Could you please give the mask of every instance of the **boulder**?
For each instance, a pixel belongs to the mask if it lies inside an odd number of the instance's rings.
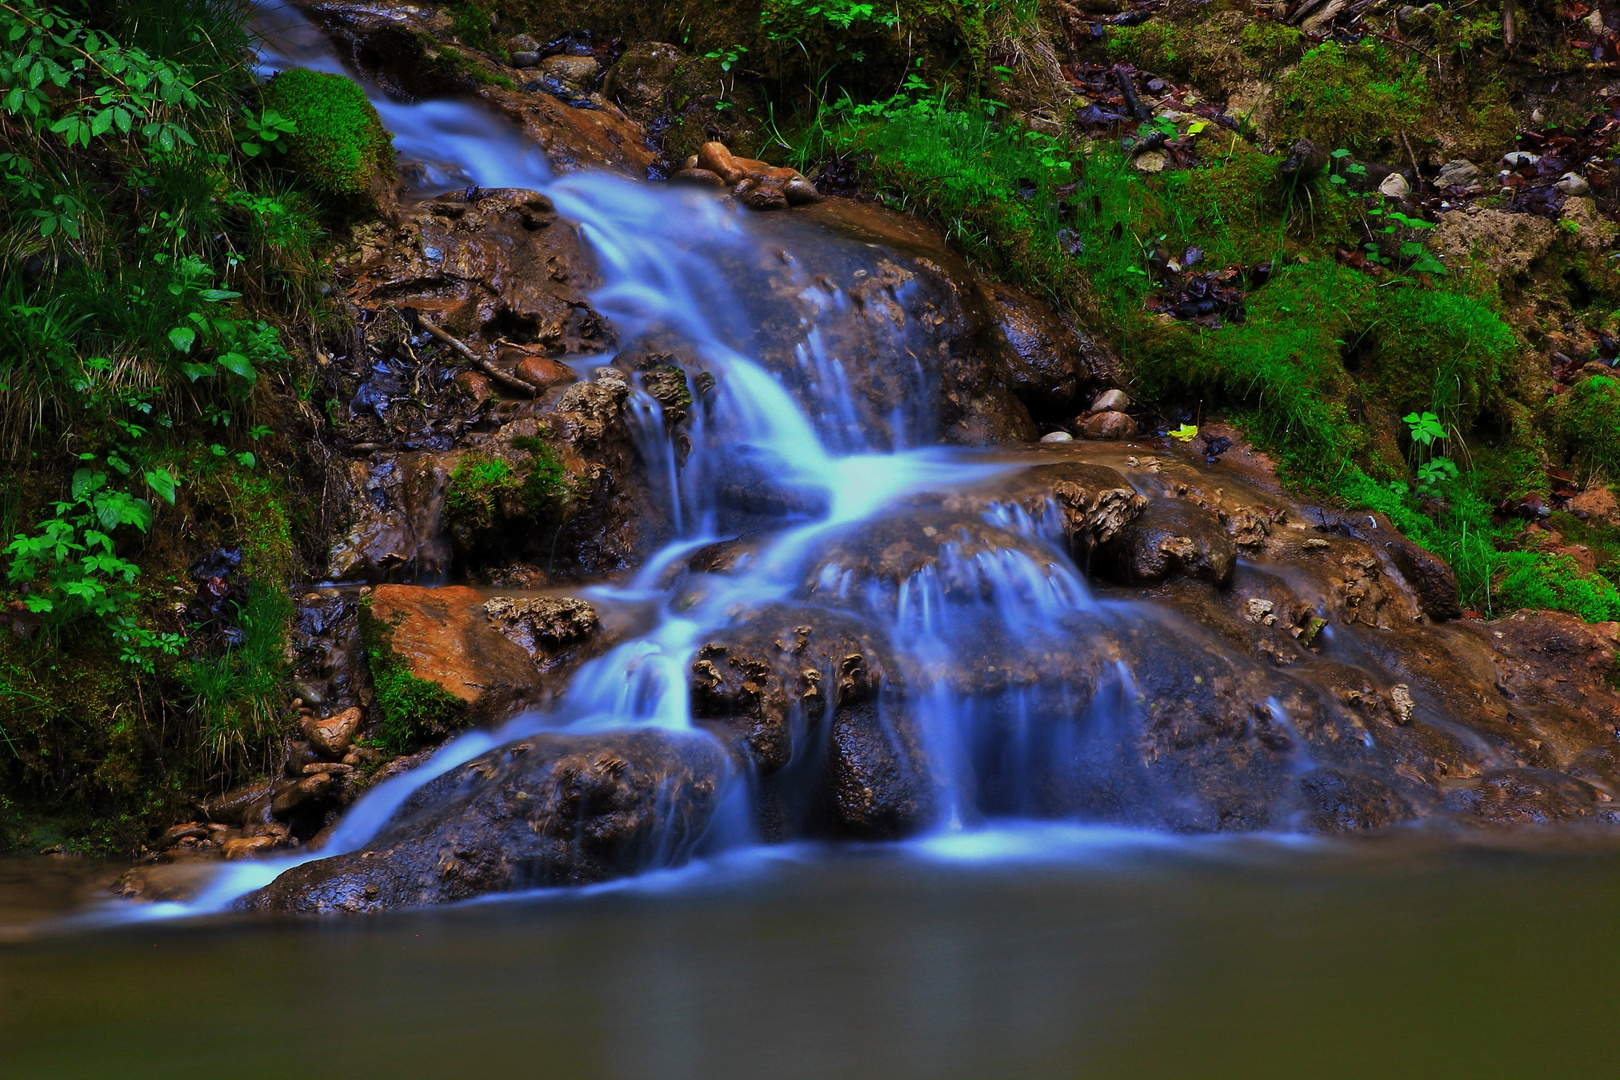
[[[492,626],[485,609],[486,596],[464,586],[433,588],[399,585],[380,585],[373,590],[365,617],[373,644],[372,666],[376,670],[379,648],[404,664],[404,670],[418,679],[434,684],[463,704],[463,717],[472,721],[501,719],[535,699],[540,689],[540,677],[533,659],[521,646]]]
[[[645,123],[664,111],[668,104],[669,90],[684,54],[677,46],[660,42],[640,42],[628,48],[606,74],[603,86],[604,95],[620,104],[634,117]]]
[[[1151,584],[1176,575],[1204,579],[1220,587],[1230,584],[1236,563],[1236,550],[1217,516],[1189,501],[1173,499],[1153,500],[1122,532],[1108,565],[1124,580]]]
[[[1109,441],[1132,438],[1137,434],[1137,424],[1127,413],[1116,411],[1102,411],[1076,420],[1076,425],[1083,438],[1098,441]]]
[[[766,783],[762,790],[763,818],[776,838],[808,830],[867,839],[886,839],[915,833],[933,821],[936,782],[912,718],[901,706],[902,687],[896,662],[882,633],[863,619],[806,606],[775,605],[745,614],[737,623],[700,644],[692,665],[692,715],[738,738]]]
[[[359,729],[362,718],[361,710],[355,706],[334,715],[305,723],[303,730],[313,749],[329,759],[339,759],[348,751]]]
[[[719,743],[706,735],[642,729],[594,734],[541,733],[492,750],[425,783],[392,816],[363,850],[306,863],[290,870],[239,904],[250,910],[310,913],[359,912],[448,902],[542,886],[587,884],[686,861],[711,827],[732,767]]]
[[[1045,303],[1006,285],[990,284],[988,290],[991,317],[997,344],[1006,373],[1007,386],[1035,416],[1059,416],[1073,410],[1081,376],[1078,362],[1081,352],[1080,338]]]

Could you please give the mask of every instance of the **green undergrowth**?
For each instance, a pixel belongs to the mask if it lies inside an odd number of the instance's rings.
[[[382,717],[374,741],[379,747],[396,754],[409,752],[426,740],[444,735],[460,725],[465,709],[464,702],[437,684],[414,675],[407,660],[393,649],[394,626],[375,616],[368,600],[361,607],[361,636],[373,685],[374,705]]]
[[[119,4],[10,0],[0,7],[0,205],[0,465],[14,481],[0,498],[0,602],[7,617],[0,699],[0,787],[25,819],[56,819],[91,848],[115,844],[186,810],[186,798],[257,769],[280,732],[290,582],[298,572],[292,489],[271,477],[297,475],[281,426],[284,388],[301,380],[304,361],[289,344],[322,316],[324,192],[297,166],[300,142],[335,112],[321,105],[299,120],[267,98],[250,70],[239,5],[228,0],[128,0]],[[197,621],[198,584],[187,567],[222,550],[241,553],[218,610]]]
[[[1565,554],[1535,548],[1519,520],[1499,518],[1495,504],[1536,489],[1540,446],[1523,419],[1530,408],[1509,398],[1518,339],[1498,312],[1496,295],[1468,282],[1400,270],[1423,262],[1424,221],[1396,214],[1378,195],[1356,195],[1322,181],[1289,190],[1276,177],[1277,160],[1219,129],[1181,130],[1200,160],[1194,167],[1145,176],[1108,142],[1084,148],[1021,127],[994,106],[934,93],[919,85],[909,97],[822,110],[796,145],[804,160],[835,156],[855,161],[889,204],[924,213],[943,226],[953,243],[995,275],[1028,288],[1104,332],[1125,357],[1137,396],[1197,414],[1225,410],[1279,460],[1285,479],[1311,492],[1388,514],[1399,529],[1455,566],[1464,605],[1487,614],[1525,606],[1574,611],[1589,619],[1614,618],[1616,590],[1603,572],[1585,573]],[[1154,289],[1150,256],[1177,259],[1188,247],[1200,248],[1202,266],[1268,270],[1248,291],[1242,314],[1216,330],[1152,313],[1145,303]],[[1596,468],[1613,469],[1620,397],[1607,379],[1589,379],[1563,401],[1559,430],[1572,452]],[[1380,278],[1331,258],[1333,250],[1365,248],[1389,267]],[[1422,88],[1416,75],[1410,85],[1379,90],[1380,124],[1403,117],[1399,96]],[[1403,419],[1432,416],[1426,442]],[[1311,107],[1359,110],[1363,104],[1333,99]],[[1345,59],[1329,50],[1315,63],[1339,66]],[[1336,122],[1369,130],[1347,112]]]

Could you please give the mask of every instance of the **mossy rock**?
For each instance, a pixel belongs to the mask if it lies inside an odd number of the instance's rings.
[[[466,553],[498,550],[512,546],[507,535],[510,526],[525,539],[535,526],[558,522],[569,504],[570,492],[564,468],[549,445],[538,438],[513,439],[511,451],[503,457],[476,451],[464,455],[452,472],[444,508],[444,522],[457,548]]]
[[[395,173],[391,138],[360,86],[343,76],[296,68],[278,74],[264,87],[265,106],[296,122],[297,132],[289,137],[287,165],[312,189],[345,204],[372,207]]]
[[[443,737],[465,723],[466,703],[437,683],[419,677],[412,672],[409,662],[392,648],[394,625],[377,616],[369,600],[360,606],[361,639],[373,685],[373,702],[381,718],[374,738],[384,748],[395,753],[408,752],[423,742]]]
[[[1576,460],[1605,471],[1610,478],[1620,477],[1620,381],[1607,376],[1593,376],[1578,383],[1559,400],[1556,412],[1556,430],[1565,446]]]

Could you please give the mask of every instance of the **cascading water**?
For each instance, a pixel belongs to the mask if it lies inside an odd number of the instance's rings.
[[[690,448],[682,455],[668,438],[656,400],[634,389],[630,408],[641,451],[678,534],[630,581],[591,590],[598,602],[661,600],[657,624],[583,667],[555,708],[519,716],[497,731],[472,731],[446,744],[427,764],[379,785],[353,806],[319,853],[229,866],[191,905],[155,905],[153,914],[216,910],[302,862],[363,847],[420,786],[497,745],[538,732],[648,727],[696,733],[688,689],[694,653],[706,638],[774,602],[824,605],[879,624],[915,674],[905,696],[884,694],[887,722],[903,716],[927,746],[936,830],[971,826],[991,816],[1069,811],[1089,772],[1115,773],[1118,717],[1136,706],[1132,675],[1121,663],[1103,664],[1091,679],[1015,678],[975,696],[951,676],[978,663],[985,641],[996,641],[998,655],[1038,671],[1057,637],[1082,650],[1088,626],[1104,616],[1062,543],[1055,505],[1039,511],[992,503],[972,529],[950,523],[924,529],[939,547],[934,558],[896,574],[879,573],[839,544],[914,517],[908,501],[973,484],[1009,468],[979,453],[935,446],[940,420],[928,411],[928,377],[898,343],[892,359],[908,400],[873,422],[852,390],[846,366],[876,361],[832,352],[817,319],[848,306],[848,296],[795,270],[791,236],[763,236],[745,213],[707,193],[590,173],[553,179],[542,156],[505,123],[474,104],[450,101],[401,103],[369,90],[422,194],[460,185],[536,188],[577,226],[596,258],[601,285],[590,298],[622,341],[678,340],[715,379],[689,426]],[[750,354],[757,337],[732,286],[763,250],[778,246],[804,312],[791,354],[798,394]],[[718,489],[742,467],[792,496],[793,510],[775,515],[748,557],[723,574],[671,573],[691,551],[730,537]],[[292,64],[343,72],[322,35],[292,10],[260,11],[265,74]],[[741,783],[733,781],[732,813],[709,828],[711,846],[753,837]],[[1070,792],[1067,802],[1041,801],[1036,775]],[[781,771],[790,783],[811,747]],[[685,859],[689,844],[664,856]]]

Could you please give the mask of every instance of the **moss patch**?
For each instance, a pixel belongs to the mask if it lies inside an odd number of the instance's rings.
[[[375,740],[384,748],[396,753],[406,753],[428,738],[441,737],[461,725],[466,704],[436,683],[419,678],[411,672],[408,661],[392,649],[393,627],[374,615],[369,603],[361,603],[361,636],[373,685],[374,703],[382,718]]]
[[[287,162],[303,180],[320,193],[343,200],[370,201],[377,177],[393,174],[391,135],[384,129],[379,116],[358,85],[343,76],[293,68],[277,75],[265,88],[266,105],[297,123],[297,133],[291,136]]]
[[[1556,411],[1556,431],[1575,460],[1603,470],[1611,480],[1620,479],[1620,381],[1607,376],[1595,376],[1581,381],[1562,397]]]

